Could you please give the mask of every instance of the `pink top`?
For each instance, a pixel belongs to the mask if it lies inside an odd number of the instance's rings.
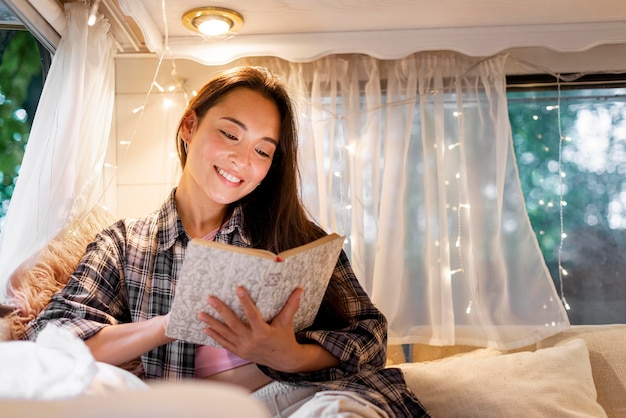
[[[225,349],[211,346],[198,345],[196,349],[195,372],[195,376],[198,378],[206,377],[247,364],[252,363],[240,357]],[[202,239],[213,240],[219,229],[219,228],[205,235]]]
[[[195,377],[200,378],[206,377],[247,364],[251,363],[251,362],[236,355],[226,349],[210,346],[199,345],[196,349],[195,374]]]

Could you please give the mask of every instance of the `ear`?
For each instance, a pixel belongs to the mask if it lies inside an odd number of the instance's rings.
[[[197,116],[195,111],[191,111],[184,117],[181,125],[180,132],[181,137],[185,143],[189,143],[190,142],[197,123]]]

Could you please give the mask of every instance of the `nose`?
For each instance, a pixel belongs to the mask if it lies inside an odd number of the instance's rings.
[[[247,167],[250,163],[251,156],[250,154],[252,151],[246,148],[238,148],[233,150],[229,155],[229,160],[237,167]]]

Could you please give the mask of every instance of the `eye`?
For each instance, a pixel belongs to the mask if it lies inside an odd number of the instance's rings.
[[[238,140],[238,138],[234,135],[226,131],[222,130],[220,130],[221,134],[227,138],[227,139],[234,140]]]
[[[257,148],[256,151],[258,154],[264,158],[271,158],[272,156],[270,154],[259,148]]]

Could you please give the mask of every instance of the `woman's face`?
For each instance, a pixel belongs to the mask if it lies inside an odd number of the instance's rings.
[[[183,124],[183,137],[188,143],[188,154],[183,176],[193,183],[191,185],[196,191],[206,195],[198,198],[208,198],[216,203],[225,205],[237,201],[252,192],[268,173],[278,142],[280,127],[280,115],[276,104],[259,93],[246,88],[240,88],[230,92],[216,105],[209,109],[199,123],[195,114],[188,115]]]

